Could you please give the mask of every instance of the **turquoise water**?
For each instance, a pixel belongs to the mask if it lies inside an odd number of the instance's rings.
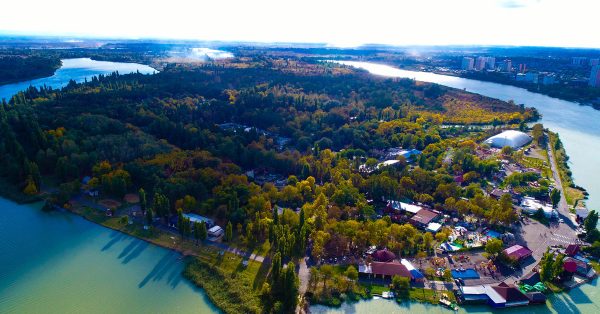
[[[10,201],[0,198],[0,240],[0,313],[208,313],[217,311],[211,304],[202,291],[194,287],[180,275],[184,265],[178,253],[152,245],[148,243],[87,221],[76,215],[58,212],[44,213],[38,205],[18,205]]]
[[[457,313],[492,313],[515,314],[523,313],[536,314],[556,313],[563,314],[575,314],[580,313],[587,314],[600,313],[600,290],[597,286],[599,280],[595,280],[594,282],[572,290],[567,294],[552,295],[546,305],[540,305],[493,310],[486,305],[471,306],[461,307]],[[354,303],[345,303],[339,308],[330,308],[323,306],[311,306],[311,313],[318,314],[359,313],[412,313],[416,314],[425,313],[430,313],[449,314],[455,312],[440,306],[436,306],[418,303],[404,303],[399,305],[394,301],[382,299],[373,299]]]
[[[88,58],[76,58],[72,59],[63,59],[61,68],[57,70],[53,76],[10,84],[0,86],[0,101],[3,97],[7,101],[15,94],[20,91],[26,89],[30,86],[35,86],[37,87],[45,85],[54,88],[58,88],[66,86],[71,79],[77,82],[82,82],[86,79],[91,80],[91,77],[103,74],[108,74],[117,71],[121,74],[126,74],[138,71],[144,74],[148,74],[156,72],[156,70],[146,65],[134,63],[126,63],[102,61],[95,61]]]

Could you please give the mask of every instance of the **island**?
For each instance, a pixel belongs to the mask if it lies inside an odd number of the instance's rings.
[[[485,303],[496,308],[545,303],[547,294],[572,288],[594,278],[600,249],[600,234],[597,229],[598,213],[585,209],[585,190],[574,185],[560,137],[537,122],[539,115],[535,109],[443,86],[406,79],[377,77],[349,66],[324,61],[336,51],[285,50],[260,47],[236,47],[231,58],[202,60],[165,59],[160,51],[151,62],[162,65],[159,73],[146,75],[142,73],[101,75],[82,83],[70,82],[65,88],[31,87],[0,103],[0,194],[19,202],[45,201],[44,210],[70,211],[96,223],[180,252],[188,262],[183,276],[205,290],[210,300],[226,313],[288,313],[307,310],[312,303],[334,306],[376,296],[406,302],[413,300],[455,308],[471,303]]]
[[[40,56],[29,54],[10,54],[0,54],[0,85],[15,82],[50,76],[60,67],[61,63],[59,58],[44,56]]]

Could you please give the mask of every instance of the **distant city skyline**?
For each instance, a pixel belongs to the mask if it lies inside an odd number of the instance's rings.
[[[229,41],[325,43],[339,47],[352,47],[364,44],[409,45],[495,45],[577,47],[600,48],[597,20],[600,3],[583,0],[435,0],[381,1],[332,0],[328,1],[307,0],[303,1],[267,0],[260,1],[224,0],[207,2],[142,0],[125,1],[107,0],[90,4],[85,1],[61,0],[44,1],[40,0],[11,1],[4,2],[0,14],[0,34],[81,37],[96,37],[134,39],[177,39]]]

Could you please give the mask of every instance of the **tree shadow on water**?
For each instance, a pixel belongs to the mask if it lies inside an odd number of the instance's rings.
[[[563,294],[558,294],[554,296],[550,299],[552,304],[553,309],[558,313],[565,314],[577,314],[581,313],[576,304],[573,303],[569,295],[566,294],[570,292],[567,292]],[[548,308],[548,314],[550,311]]]
[[[177,254],[169,251],[163,256],[153,268],[150,272],[138,285],[139,289],[143,287],[150,281],[157,281],[161,280],[166,273],[173,267],[178,265]]]
[[[118,256],[119,260],[120,259],[124,257],[130,253],[138,244],[138,241],[135,239],[131,239],[131,241],[121,252]]]
[[[101,250],[101,251],[105,251],[109,249],[115,244],[120,241],[127,237],[124,234],[120,232],[115,231],[110,235],[111,239],[107,244],[105,244]]]
[[[173,269],[170,274],[168,278],[168,282],[172,289],[176,288],[179,283],[180,283],[183,277],[182,274],[182,270],[177,267],[178,268]]]
[[[134,249],[129,252],[128,254],[124,255],[122,254],[124,257],[122,261],[123,265],[128,263],[132,260],[140,255],[149,245],[149,243],[142,241],[137,240],[138,242]]]

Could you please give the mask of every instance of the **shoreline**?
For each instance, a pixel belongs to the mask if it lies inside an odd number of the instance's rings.
[[[455,73],[436,70],[423,69],[413,66],[405,66],[400,63],[400,64],[383,60],[356,59],[351,61],[374,63],[394,67],[401,70],[418,72],[429,73],[460,78],[478,81],[510,86],[523,89],[533,93],[536,93],[561,100],[575,103],[581,106],[591,107],[596,110],[600,111],[600,104],[595,104],[579,98],[570,99],[549,94],[545,92],[534,89],[532,86],[527,86],[516,84],[516,81],[499,82],[494,80],[483,78],[475,78],[468,76]]]
[[[466,75],[462,75],[451,72],[437,71],[427,71],[416,69],[404,68],[400,68],[402,69],[430,73],[441,75],[457,77],[465,79],[473,80],[511,86],[524,89],[530,92],[536,93],[557,99],[561,100],[575,103],[581,106],[591,107],[596,110],[600,111],[600,104],[595,104],[583,99],[579,98],[575,98],[571,99],[564,97],[560,97],[535,89],[534,86],[529,86],[517,84],[510,81],[504,82],[500,82],[489,79],[481,78],[474,78],[470,76]]]

